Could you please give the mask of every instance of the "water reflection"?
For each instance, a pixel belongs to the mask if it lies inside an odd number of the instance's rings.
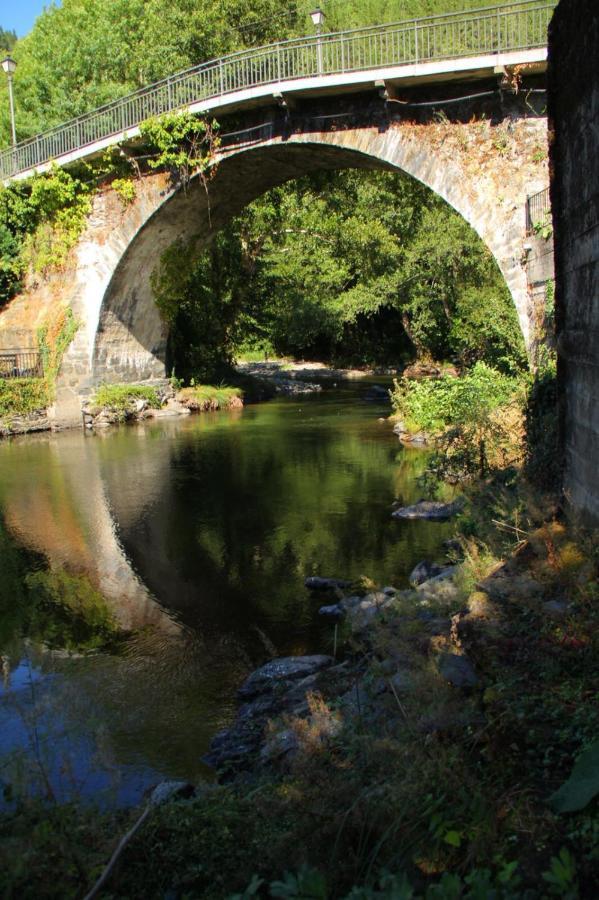
[[[394,495],[408,503],[419,497],[415,478],[424,458],[401,449],[387,424],[376,422],[384,407],[363,403],[354,390],[299,402],[279,401],[233,413],[208,414],[179,421],[164,420],[89,437],[79,433],[36,437],[0,445],[0,503],[4,524],[0,528],[0,648],[4,673],[0,710],[0,752],[10,753],[10,779],[0,767],[0,778],[13,784],[35,779],[41,791],[97,797],[110,788],[111,803],[135,801],[143,787],[163,776],[195,780],[206,775],[199,759],[215,730],[231,717],[234,691],[245,672],[268,656],[328,648],[331,629],[316,616],[319,601],[303,589],[303,578],[314,573],[354,578],[364,574],[401,587],[416,560],[436,554],[448,526],[397,522],[389,516]],[[37,758],[43,745],[53,759]]]

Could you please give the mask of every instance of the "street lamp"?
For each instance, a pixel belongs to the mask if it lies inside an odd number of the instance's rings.
[[[14,102],[12,81],[14,73],[16,69],[16,62],[8,55],[2,60],[1,64],[2,68],[6,74],[8,79],[9,96],[11,120],[12,140],[13,146],[16,147],[16,136]]]
[[[321,74],[323,69],[323,61],[321,36],[322,28],[325,18],[324,12],[318,7],[310,13],[310,16],[317,32],[317,53],[318,73]]]

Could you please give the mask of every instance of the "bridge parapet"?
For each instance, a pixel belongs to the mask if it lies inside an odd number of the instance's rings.
[[[151,117],[182,109],[207,112],[270,96],[284,84],[288,89],[323,91],[333,86],[359,84],[368,72],[374,79],[417,77],[417,68],[437,62],[471,61],[464,68],[477,68],[476,60],[485,56],[487,65],[493,67],[493,56],[503,65],[509,55],[514,64],[545,60],[547,27],[557,0],[516,0],[507,4],[322,35],[293,39],[233,54],[207,62],[172,76],[0,152],[0,179],[5,182],[16,177],[24,177],[52,163],[65,164],[98,152],[111,144],[138,134],[140,124]],[[431,73],[421,70],[421,77],[430,77]],[[455,63],[444,68],[456,70]]]

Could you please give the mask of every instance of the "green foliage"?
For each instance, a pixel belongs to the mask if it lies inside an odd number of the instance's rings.
[[[189,372],[204,359],[207,346],[221,347],[227,360],[244,348],[266,348],[270,355],[292,355],[348,362],[392,365],[415,356],[454,357],[468,367],[481,358],[502,372],[513,373],[526,366],[523,344],[512,300],[489,253],[469,227],[432,193],[408,177],[398,174],[349,172],[318,174],[270,192],[252,204],[214,238],[209,249],[197,255],[191,245],[174,245],[164,256],[153,278],[154,292],[164,317],[174,325],[171,348],[176,371]]]
[[[47,385],[45,379],[39,378],[32,379],[28,378],[18,378],[4,379],[0,378],[0,418],[9,418],[15,415],[25,415],[47,407],[48,401]]]
[[[240,388],[221,385],[217,387],[206,385],[196,385],[193,380],[191,386],[180,389],[177,394],[177,399],[193,410],[210,410],[225,409],[242,397],[243,393]]]
[[[553,224],[550,212],[546,212],[542,219],[533,223],[533,233],[547,241],[553,236]]]
[[[562,848],[558,857],[553,857],[551,861],[551,865],[548,872],[543,873],[543,879],[549,886],[549,895],[559,897],[563,900],[576,900],[579,896],[576,874],[576,867],[574,859],[567,848]]]
[[[198,173],[205,179],[218,145],[218,123],[214,120],[206,120],[188,112],[183,111],[149,119],[140,126],[141,136],[151,147],[156,149],[156,157],[149,161],[149,168],[175,170],[184,185],[188,183],[193,173]]]
[[[53,268],[61,268],[66,262],[68,254],[80,235],[91,207],[89,186],[63,169],[53,167],[49,172],[34,176],[26,181],[0,188],[0,306],[13,296],[20,286],[22,277],[27,267],[36,273],[44,273]]]
[[[28,230],[24,248],[24,262],[35,272],[43,273],[50,269],[64,266],[69,252],[80,236],[91,207],[88,186],[62,168],[54,167],[48,173],[33,176],[30,182],[31,191],[27,200],[28,213],[31,222],[36,224],[34,230]]]
[[[112,410],[116,412],[125,413],[136,400],[144,400],[153,408],[159,408],[161,404],[156,388],[144,385],[120,384],[102,384],[96,391],[92,401],[94,405]]]
[[[506,417],[506,410],[518,402],[519,383],[479,361],[470,372],[460,378],[444,377],[437,380],[427,379],[419,381],[407,379],[395,380],[391,400],[395,414],[403,418],[408,430],[424,431],[435,437],[438,452],[431,459],[431,469],[440,478],[458,479],[475,475],[485,476],[499,454],[504,465],[506,450],[517,437],[511,433],[515,426],[514,417]]]
[[[234,355],[236,327],[247,291],[247,279],[243,278],[238,258],[239,246],[226,232],[220,232],[214,239],[208,251],[197,260],[192,246],[180,241],[176,242],[162,254],[159,264],[152,273],[151,284],[156,302],[161,315],[170,326],[170,345],[171,361],[180,377],[187,381],[193,378],[197,381],[212,382],[228,377]]]
[[[0,550],[3,562],[3,577],[0,583],[0,646],[3,651],[18,639],[24,639],[47,646],[74,651],[93,650],[113,642],[117,634],[117,626],[102,596],[85,575],[71,573],[62,568],[49,569],[42,558],[18,548],[0,519]]]
[[[584,808],[599,792],[599,741],[596,741],[579,756],[575,763],[569,778],[550,798],[550,803],[553,809],[559,813],[573,812]]]
[[[395,381],[391,398],[394,411],[397,415],[403,416],[419,430],[434,432],[467,422],[475,425],[486,423],[489,417],[497,408],[505,405],[512,399],[517,387],[514,380],[500,374],[484,363],[477,363],[471,372],[459,378],[448,376],[438,379],[415,380],[404,378]]]
[[[0,26],[0,54],[3,51],[10,51],[18,39],[15,30],[6,30]]]
[[[49,402],[54,401],[56,380],[58,375],[64,354],[71,343],[78,329],[79,324],[73,315],[71,308],[67,307],[66,309],[60,310],[50,323],[46,323],[37,330],[38,345],[43,364],[44,374]]]
[[[46,7],[27,36],[16,42],[13,53],[18,64],[15,85],[18,136],[24,138],[102,105],[144,85],[225,53],[314,31],[309,16],[312,5],[305,0],[289,3],[284,0],[239,0],[234,5],[210,0],[64,0],[61,4]],[[326,27],[333,30],[476,6],[477,0],[371,0],[357,4],[348,0],[327,0]],[[10,131],[5,78],[0,83],[0,144],[9,145]],[[12,33],[4,32],[4,42],[14,42]]]
[[[130,205],[134,200],[136,196],[136,186],[134,181],[130,178],[116,178],[111,183],[112,187],[118,195],[122,203],[123,207]]]
[[[282,880],[272,882],[270,886],[270,897],[275,898],[297,898],[297,900],[326,900],[328,894],[324,877],[316,870],[304,865],[295,873],[286,873]]]
[[[535,373],[530,385],[526,399],[525,416],[525,473],[528,479],[541,490],[557,491],[561,482],[563,461],[560,449],[558,411],[558,393],[556,368],[554,363]]]
[[[29,627],[50,646],[73,650],[91,650],[104,646],[113,639],[117,631],[117,626],[101,594],[91,586],[88,578],[83,575],[73,575],[62,569],[34,572],[26,576],[25,581],[35,616]]]

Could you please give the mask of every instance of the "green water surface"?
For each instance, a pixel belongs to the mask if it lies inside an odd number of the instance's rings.
[[[235,411],[144,423],[91,435],[79,432],[36,436],[0,443],[0,647],[3,681],[0,691],[0,782],[9,800],[23,790],[37,790],[61,799],[84,796],[109,803],[136,802],[146,787],[164,778],[203,779],[211,775],[200,760],[215,732],[233,719],[236,688],[250,670],[273,656],[331,650],[332,626],[317,614],[325,599],[304,589],[304,578],[314,574],[352,579],[365,575],[381,585],[406,586],[408,573],[421,558],[442,558],[441,543],[454,529],[450,524],[396,521],[390,517],[394,498],[408,504],[422,496],[416,479],[426,460],[422,453],[402,448],[392,430],[386,400],[368,401],[366,382],[304,398],[277,400]]]

